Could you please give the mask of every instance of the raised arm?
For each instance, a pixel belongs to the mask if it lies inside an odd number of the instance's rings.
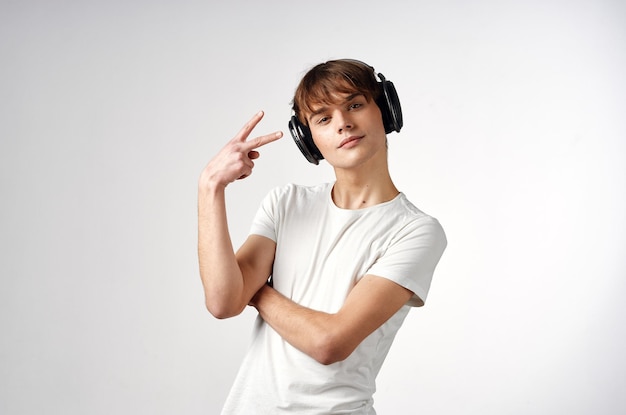
[[[282,137],[282,132],[277,132],[248,140],[248,136],[263,117],[263,112],[258,112],[236,135],[205,167],[200,177],[198,187],[198,252],[200,273],[204,289],[207,309],[217,318],[225,318],[240,314],[255,293],[269,277],[274,256],[275,246],[274,241],[256,235],[248,238],[236,255],[231,240],[227,221],[225,195],[225,187],[236,180],[248,177],[252,172],[254,161],[260,155],[255,149]]]
[[[343,360],[349,356],[363,340],[395,314],[413,295],[411,291],[389,280],[378,276],[366,275],[354,287],[340,310],[333,314],[317,311],[301,306],[285,297],[269,286],[262,287],[252,299],[251,305],[257,308],[262,318],[291,345],[323,364],[330,364]]]

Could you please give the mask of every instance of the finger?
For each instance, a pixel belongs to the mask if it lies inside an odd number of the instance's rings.
[[[244,142],[252,131],[264,116],[264,111],[260,111],[254,115],[242,128],[237,134],[232,141],[240,141]]]
[[[252,160],[259,158],[260,154],[259,152],[253,150],[248,152],[248,158]]]
[[[251,175],[254,167],[254,162],[250,161],[247,164],[247,168],[242,171],[242,173],[238,178],[237,180],[245,179]]]
[[[273,133],[257,137],[246,142],[247,146],[249,150],[255,149],[282,138],[283,134],[281,130]]]

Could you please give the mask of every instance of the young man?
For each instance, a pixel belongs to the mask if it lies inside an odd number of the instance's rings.
[[[259,154],[255,149],[282,137],[280,132],[247,139],[264,114],[256,114],[204,169],[199,180],[199,261],[207,308],[217,319],[238,315],[248,304],[259,311],[252,343],[224,407],[222,414],[375,414],[372,397],[375,391],[375,380],[396,333],[411,307],[424,304],[434,270],[446,246],[445,234],[437,220],[420,211],[395,186],[388,171],[386,131],[399,130],[402,123],[395,88],[379,74],[379,82],[373,69],[360,61],[338,60],[317,65],[306,74],[297,88],[293,104],[294,117],[290,123],[292,135],[309,161],[316,163],[323,158],[335,169],[336,181],[315,186],[286,185],[271,192],[264,200],[254,220],[250,234],[237,253],[233,251],[226,220],[225,187],[232,182],[249,176]]]

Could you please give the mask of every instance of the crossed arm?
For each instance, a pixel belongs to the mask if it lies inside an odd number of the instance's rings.
[[[355,286],[349,294],[344,304],[337,313],[326,313],[301,306],[287,298],[268,285],[263,285],[251,299],[250,304],[258,310],[262,318],[284,339],[296,348],[323,364],[330,364],[343,360],[349,356],[364,339],[396,313],[411,297],[413,293],[407,289],[387,279],[367,274]],[[266,241],[259,240],[259,245],[274,244],[268,238]]]
[[[252,235],[248,239],[237,253],[237,261],[243,273],[250,281],[247,285],[254,287],[243,291],[240,302],[233,310],[241,310],[248,304],[255,307],[266,322],[291,345],[323,364],[329,364],[346,359],[362,341],[400,309],[412,297],[412,292],[401,286],[387,279],[371,275],[364,276],[355,286],[349,294],[342,308],[336,313],[326,313],[301,306],[281,294],[265,283],[271,271],[276,244],[268,238]],[[252,296],[251,292],[260,284],[260,288]]]
[[[225,318],[237,315],[248,305],[254,306],[266,322],[291,345],[323,364],[330,364],[346,359],[363,340],[398,311],[413,296],[411,291],[387,279],[371,275],[364,276],[351,291],[341,309],[336,313],[326,313],[301,306],[281,294],[265,283],[271,272],[276,244],[271,240],[261,236],[251,235],[237,252],[235,259],[233,277],[239,278],[242,283],[237,290],[223,290],[217,285],[213,290],[205,283],[205,290],[208,308],[217,318]]]

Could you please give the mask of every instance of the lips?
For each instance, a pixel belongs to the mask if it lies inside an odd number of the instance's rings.
[[[339,148],[341,148],[345,146],[349,146],[351,142],[352,143],[354,143],[364,137],[362,136],[351,136],[342,140],[339,145]]]

